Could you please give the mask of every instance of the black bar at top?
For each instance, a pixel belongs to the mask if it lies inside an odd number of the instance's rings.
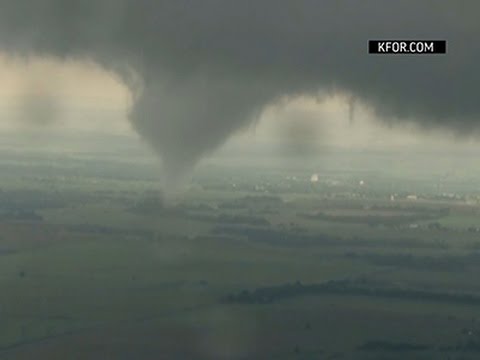
[[[412,55],[419,54],[423,55],[428,54],[446,54],[447,48],[447,42],[444,40],[370,40],[368,43],[368,50],[369,54],[408,54]]]

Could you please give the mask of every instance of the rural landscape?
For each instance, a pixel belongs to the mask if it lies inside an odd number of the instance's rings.
[[[186,192],[167,200],[160,189],[155,158],[132,150],[96,153],[82,152],[15,151],[3,148],[0,166],[0,278],[2,291],[0,299],[0,359],[53,359],[122,358],[210,359],[477,359],[480,354],[480,285],[477,274],[480,269],[480,201],[478,183],[480,177],[449,168],[443,163],[412,178],[407,167],[422,168],[422,162],[436,163],[426,155],[415,163],[402,164],[397,174],[381,162],[401,161],[400,154],[336,154],[331,164],[297,164],[289,167],[233,165],[223,159],[213,160],[198,167]],[[464,162],[475,162],[475,156],[465,157]]]
[[[273,0],[0,0],[0,360],[480,360],[480,45],[480,1]]]

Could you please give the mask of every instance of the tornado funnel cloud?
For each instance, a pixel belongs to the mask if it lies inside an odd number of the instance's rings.
[[[135,100],[130,115],[133,126],[161,157],[170,185],[189,174],[193,166],[223,143],[233,134],[255,121],[264,108],[281,99],[300,96],[315,96],[320,91],[338,91],[372,107],[381,118],[390,121],[414,121],[423,126],[444,128],[463,133],[478,129],[480,114],[478,96],[480,47],[475,45],[480,33],[480,2],[464,1],[461,8],[453,2],[444,0],[419,2],[410,0],[396,2],[362,1],[258,0],[254,1],[214,0],[195,1],[181,0],[93,0],[0,0],[0,51],[23,56],[47,56],[84,59],[95,62],[109,71],[117,72],[135,94]],[[431,38],[448,40],[449,54],[437,56],[372,56],[367,53],[366,44],[372,38]],[[141,92],[128,73],[125,68],[131,69],[142,80]],[[353,119],[353,100],[348,115]]]

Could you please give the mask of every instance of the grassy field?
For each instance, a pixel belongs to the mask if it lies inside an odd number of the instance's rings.
[[[331,281],[347,281],[347,286],[361,286],[372,290],[421,291],[429,293],[480,296],[480,285],[478,281],[480,233],[471,228],[480,224],[480,207],[457,199],[445,200],[426,195],[416,202],[400,199],[392,202],[389,193],[367,193],[345,174],[338,178],[345,182],[341,191],[326,185],[320,190],[294,180],[295,191],[284,193],[274,187],[279,175],[271,172],[255,180],[246,176],[233,188],[230,180],[219,180],[219,175],[200,176],[186,193],[172,203],[145,203],[145,199],[158,198],[158,184],[146,174],[116,179],[109,174],[60,176],[64,163],[60,161],[50,172],[44,169],[43,181],[27,176],[23,167],[14,159],[7,163],[11,173],[0,181],[1,212],[0,223],[0,359],[13,359],[347,359],[477,359],[480,355],[480,302],[465,303],[443,296],[422,299],[344,293],[298,294],[266,303],[230,303],[223,301],[226,296],[284,284],[322,284]],[[258,183],[270,183],[271,189],[258,191]],[[277,187],[287,188],[283,176]],[[120,172],[113,165],[109,172]]]

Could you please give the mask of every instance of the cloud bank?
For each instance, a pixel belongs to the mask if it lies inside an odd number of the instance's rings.
[[[265,107],[280,100],[296,97],[338,92],[371,106],[379,116],[388,121],[414,121],[423,126],[445,127],[461,133],[476,131],[479,125],[480,103],[478,94],[480,49],[478,42],[480,31],[480,3],[476,1],[421,1],[406,0],[393,2],[342,0],[331,1],[305,0],[200,0],[0,0],[0,49],[14,55],[88,59],[119,75],[136,97],[130,116],[135,129],[159,152],[169,176],[168,183],[175,183],[200,159],[223,143],[230,135],[254,122]],[[448,55],[398,56],[376,56],[367,54],[367,40],[384,38],[421,39],[447,39]]]

